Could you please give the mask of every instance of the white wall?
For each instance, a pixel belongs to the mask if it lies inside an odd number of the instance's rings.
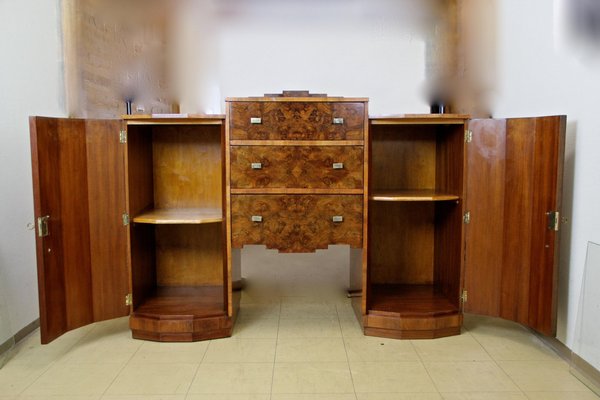
[[[544,0],[500,0],[498,4],[499,31],[498,78],[497,97],[494,111],[495,117],[507,117],[562,114],[568,115],[567,145],[565,162],[564,201],[563,211],[569,222],[562,227],[561,259],[559,293],[558,338],[570,347],[573,343],[573,335],[588,241],[600,242],[600,158],[598,154],[600,147],[600,124],[598,116],[600,112],[600,61],[587,58],[573,46],[560,46],[560,38],[555,35],[554,1]]]
[[[22,0],[16,1],[0,0],[0,53],[2,57],[0,64],[0,260],[1,298],[6,302],[7,316],[1,314],[0,344],[38,317],[37,275],[36,271],[34,231],[27,229],[27,225],[33,222],[33,206],[28,115],[64,116],[64,96],[60,31],[60,1]]]
[[[425,74],[425,42],[421,27],[426,16],[422,2],[410,0],[331,0],[326,2],[314,0],[292,1],[256,0],[250,2],[237,0],[219,1],[204,0],[192,2],[182,9],[177,22],[176,44],[180,47],[175,59],[176,74],[182,83],[182,112],[224,112],[224,97],[260,96],[265,93],[278,93],[285,89],[308,89],[312,92],[351,97],[370,97],[370,114],[425,112],[429,109],[423,93]]]

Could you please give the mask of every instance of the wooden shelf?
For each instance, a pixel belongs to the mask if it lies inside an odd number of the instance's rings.
[[[147,297],[142,304],[137,307],[134,311],[134,317],[147,317],[163,319],[166,317],[186,317],[203,318],[225,316],[223,286],[205,286],[191,287],[187,287],[157,287],[152,295]]]
[[[174,208],[170,209],[153,209],[145,211],[133,218],[133,222],[137,223],[158,224],[202,224],[222,222],[223,221],[222,210],[213,208]]]
[[[459,196],[447,193],[443,193],[435,190],[388,190],[374,191],[369,197],[370,200],[377,201],[431,201],[449,201],[460,200]]]
[[[371,286],[371,297],[368,314],[393,317],[430,317],[454,314],[459,312],[458,307],[451,303],[446,296],[439,291],[432,285],[379,284]]]

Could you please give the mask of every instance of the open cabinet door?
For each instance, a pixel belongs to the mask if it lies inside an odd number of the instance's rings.
[[[468,147],[468,168],[466,208],[470,213],[470,223],[466,226],[465,287],[468,293],[468,301],[464,306],[464,311],[504,318],[521,323],[545,335],[554,336],[556,332],[556,308],[559,226],[558,221],[561,202],[565,127],[566,116],[493,120],[472,120],[468,128],[472,133],[472,141]]]
[[[123,226],[122,215],[125,209],[124,164],[124,146],[119,144],[120,121],[97,121],[30,117],[34,205],[37,226],[36,239],[41,335],[42,343],[48,343],[68,331],[98,321],[128,315],[129,307],[125,305],[125,297],[129,290],[127,226]]]

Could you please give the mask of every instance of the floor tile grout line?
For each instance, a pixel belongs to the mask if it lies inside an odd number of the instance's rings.
[[[436,389],[436,393],[440,395],[441,398],[442,396],[438,386],[433,378],[416,346],[415,345],[413,340],[409,340],[409,342],[416,354],[419,359],[419,361],[423,367],[427,374],[435,389]]]
[[[335,307],[337,316],[338,325],[340,330],[341,338],[343,344],[346,357],[346,361],[351,380],[352,385],[354,393],[354,397],[358,400],[358,396],[356,390],[353,377],[349,358],[345,340],[341,324],[340,315],[338,308],[336,303]]]
[[[277,356],[277,351],[279,344],[279,334],[281,317],[282,307],[282,300],[280,296],[279,299],[279,310],[277,327],[277,331],[275,343],[275,350],[273,358],[273,365],[270,390],[269,397],[270,400],[272,400],[273,388],[275,371],[275,367]]]
[[[107,386],[101,395],[100,398],[105,397],[106,393],[114,383],[119,376],[123,371],[125,368],[138,352],[142,346],[144,344],[142,343],[123,365],[121,367],[115,376]],[[137,339],[133,339],[135,338],[131,337],[131,340],[139,340]]]
[[[186,392],[183,399],[187,399],[189,397],[191,388],[198,374],[200,367],[202,364],[208,352],[209,347],[213,340],[209,340],[209,342],[206,347],[202,355],[202,357],[196,368],[195,372],[189,384]]]
[[[483,349],[493,362],[508,378],[523,395],[527,398],[529,398],[522,388],[518,385],[516,381],[506,372],[498,362],[489,352],[483,344],[479,341],[475,335],[472,335],[470,331],[466,328],[465,329],[466,333],[474,339]]]

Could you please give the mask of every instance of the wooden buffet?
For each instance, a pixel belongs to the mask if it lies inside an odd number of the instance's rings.
[[[133,338],[161,341],[191,341],[230,336],[239,306],[239,295],[231,276],[239,276],[241,247],[256,243],[283,252],[313,252],[333,244],[349,244],[351,286],[354,309],[366,335],[399,338],[431,338],[460,334],[464,310],[515,320],[549,336],[555,334],[558,233],[565,124],[565,116],[500,120],[471,120],[465,115],[409,115],[369,117],[367,98],[345,98],[284,91],[283,95],[227,99],[227,115],[159,118],[129,116],[120,121],[30,118],[35,211],[38,220],[37,249],[42,343],[48,343],[65,332],[96,321],[129,315]]]

